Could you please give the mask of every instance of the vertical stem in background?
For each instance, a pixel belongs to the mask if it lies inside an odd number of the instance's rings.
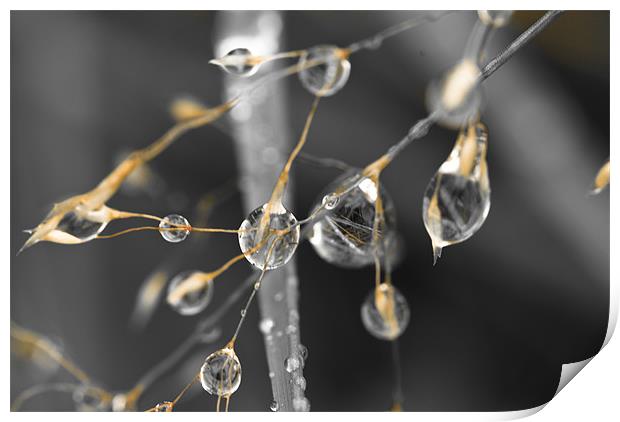
[[[250,97],[231,110],[232,133],[236,147],[240,185],[246,214],[268,201],[279,174],[292,147],[291,137],[288,129],[284,87],[281,83],[258,88]],[[261,319],[272,322],[263,325],[271,330],[263,330],[274,400],[280,411],[307,410],[307,402],[303,389],[295,382],[289,382],[302,376],[303,364],[289,373],[286,369],[285,362],[288,357],[299,354],[300,338],[298,304],[298,282],[295,259],[292,259],[286,266],[266,273],[258,295]],[[282,49],[280,45],[282,20],[279,12],[267,11],[227,11],[218,13],[215,56],[221,57],[234,48],[248,48],[254,55],[272,54]],[[248,85],[251,79],[226,76],[224,98],[231,98]],[[284,201],[290,208],[293,188],[289,185]],[[270,64],[264,64],[260,74],[269,69]]]

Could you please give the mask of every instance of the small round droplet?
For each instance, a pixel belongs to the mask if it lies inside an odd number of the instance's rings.
[[[376,184],[368,178],[360,179],[359,172],[349,172],[337,179],[325,188],[326,192],[347,191],[339,199],[332,210],[313,225],[309,240],[315,251],[319,256],[329,263],[343,268],[359,268],[374,263],[374,249],[372,244],[375,213],[375,206],[380,190],[383,205],[384,217],[384,223],[380,230],[380,236],[383,240],[383,244],[392,244],[387,240],[396,235],[396,215],[392,200],[382,186],[378,188]],[[383,259],[384,254],[381,247],[379,252]],[[320,206],[315,204],[312,213]],[[324,204],[324,198],[330,194],[321,197]]]
[[[173,403],[168,401],[163,401],[165,402],[158,403],[153,409],[154,412],[172,412],[174,404]]]
[[[508,24],[512,16],[513,12],[512,10],[478,10],[478,15],[480,20],[487,25],[493,26],[497,28],[504,26]]]
[[[339,199],[338,195],[331,193],[332,194],[325,195],[322,200],[322,203],[325,209],[330,210],[334,209],[338,203]]]
[[[393,285],[383,283],[370,293],[362,305],[361,310],[361,316],[364,326],[370,334],[379,339],[384,340],[392,340],[398,338],[404,331],[409,323],[410,313],[408,304],[405,298]]]
[[[303,361],[306,361],[308,357],[308,350],[306,346],[300,343],[299,345],[298,343],[298,349],[300,357]]]
[[[159,225],[161,236],[167,241],[173,243],[177,243],[186,239],[190,232],[190,225],[187,219],[180,215],[176,214],[171,214],[162,219]],[[180,227],[182,228],[175,229],[175,227]]]
[[[263,334],[266,335],[270,334],[275,324],[272,318],[265,318],[260,321],[259,326],[260,329]]]
[[[299,65],[302,69],[299,73],[299,77],[303,86],[314,95],[321,96],[329,96],[333,95],[343,88],[348,80],[350,73],[350,63],[346,58],[342,50],[334,46],[326,45],[311,48],[301,57]],[[313,66],[312,63],[321,63]],[[311,66],[307,68],[304,66]]]
[[[198,271],[184,271],[173,278],[168,286],[167,303],[176,311],[180,314],[186,316],[198,314],[205,309],[212,299],[213,293],[213,282],[205,278],[205,273]]]
[[[285,265],[292,257],[296,249],[299,242],[300,230],[295,217],[291,212],[283,208],[276,210],[270,214],[268,233],[263,233],[263,237],[259,238],[259,230],[261,222],[268,204],[265,204],[251,212],[247,218],[241,225],[239,230],[239,245],[247,260],[253,265],[260,269],[271,270]],[[281,230],[288,229],[295,225],[295,227],[282,236],[278,236],[273,230]],[[268,262],[266,262],[273,241],[276,242],[271,251]],[[256,249],[262,242],[262,246]]]
[[[249,49],[243,48],[237,48],[232,50],[223,57],[211,61],[210,63],[218,65],[226,72],[232,75],[244,77],[250,77],[258,71],[260,62],[257,57],[253,56]]]
[[[286,334],[289,335],[296,333],[297,329],[298,328],[294,325],[290,324],[286,327]]]
[[[243,317],[245,317],[246,313],[246,310],[244,309],[243,308],[240,312],[240,316]]]
[[[275,400],[271,402],[270,406],[270,410],[274,412],[278,411],[279,407],[278,403]]]
[[[293,399],[293,407],[294,411],[301,412],[308,412],[310,409],[310,403],[308,399],[304,397],[297,397]]]
[[[201,383],[203,387],[209,394],[221,396],[227,396],[233,394],[239,387],[241,380],[241,366],[238,358],[233,350],[229,348],[225,348],[217,351],[208,356],[201,368],[200,375]]]
[[[106,397],[107,395],[99,388],[88,384],[84,384],[75,389],[73,393],[73,399],[75,403],[77,411],[84,412],[104,411],[107,410],[110,404]]]
[[[298,358],[298,357],[293,355],[293,356],[288,357],[285,361],[285,367],[286,371],[290,373],[300,368],[300,362]]]
[[[269,372],[269,376],[270,378],[274,378],[275,377],[275,373],[273,372]]]

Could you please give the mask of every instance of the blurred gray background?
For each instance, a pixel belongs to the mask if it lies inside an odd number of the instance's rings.
[[[393,280],[409,301],[413,318],[401,341],[405,411],[480,411],[525,409],[550,400],[556,388],[562,363],[582,360],[599,351],[607,326],[609,293],[609,190],[593,198],[586,194],[596,172],[609,155],[609,14],[605,12],[568,12],[485,83],[486,108],[481,115],[490,132],[488,159],[492,192],[492,208],[483,229],[465,243],[447,248],[437,266],[432,268],[431,247],[420,216],[425,186],[452,147],[457,133],[438,127],[412,146],[383,174],[383,182],[395,201],[399,227],[406,243],[406,255]],[[210,270],[238,252],[237,239],[224,235],[176,245],[165,243],[157,233],[148,232],[77,246],[41,244],[15,257],[26,237],[20,230],[36,226],[54,202],[93,187],[116,163],[120,154],[147,145],[173,124],[166,107],[183,93],[216,105],[222,97],[222,71],[206,63],[212,58],[217,12],[11,12],[11,320],[58,340],[66,354],[107,389],[124,391],[187,336],[198,317],[181,317],[162,304],[142,332],[127,325],[140,284],[160,263],[171,259],[181,268]],[[424,95],[427,84],[459,59],[476,13],[457,12],[386,41],[381,49],[353,55],[350,81],[340,93],[321,102],[305,151],[315,155],[340,159],[359,167],[371,162],[400,138],[417,119],[425,116]],[[342,270],[322,262],[307,242],[299,247],[301,337],[310,352],[305,371],[313,411],[378,411],[390,408],[392,381],[389,345],[367,335],[360,321],[359,306],[372,286],[372,270]],[[235,150],[226,129],[206,127],[188,134],[149,166],[160,181],[155,192],[122,191],[108,204],[114,208],[166,215],[174,211],[191,217],[197,199],[237,176]],[[311,12],[283,12],[285,50],[326,43],[344,46],[412,16],[414,12]],[[272,396],[255,305],[236,349],[243,365],[243,383],[231,402],[231,410],[267,410]],[[225,341],[238,319],[238,305],[220,323],[221,339],[195,349],[179,367],[146,392],[140,409],[176,395],[208,353]],[[340,173],[298,161],[294,167],[296,194],[291,207],[299,219],[307,214],[320,190]],[[312,98],[294,77],[276,83],[286,89],[288,129],[294,140],[300,132]],[[30,385],[68,377],[61,372],[46,372],[21,359],[11,358],[11,398]],[[496,54],[542,13],[518,12],[509,26],[496,32],[488,50]],[[216,227],[236,227],[244,217],[238,193],[217,207],[209,223]],[[73,410],[70,396],[52,393],[27,403],[26,410]],[[215,293],[213,308],[249,273],[244,263],[225,275]],[[197,386],[177,410],[214,410],[214,400]]]

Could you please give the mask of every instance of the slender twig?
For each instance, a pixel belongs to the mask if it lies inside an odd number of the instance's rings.
[[[505,49],[499,54],[491,60],[488,63],[481,71],[480,80],[482,81],[486,79],[490,76],[511,58],[517,51],[523,47],[551,23],[557,17],[564,11],[554,10],[546,13],[518,37]]]

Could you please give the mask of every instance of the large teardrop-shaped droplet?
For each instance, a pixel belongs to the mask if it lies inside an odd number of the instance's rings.
[[[423,221],[433,244],[434,262],[440,257],[442,248],[446,246],[462,242],[472,236],[483,224],[488,214],[490,207],[490,188],[487,169],[486,157],[488,133],[486,128],[481,122],[471,125],[461,132],[449,157],[440,167],[427,186],[423,202]]]

